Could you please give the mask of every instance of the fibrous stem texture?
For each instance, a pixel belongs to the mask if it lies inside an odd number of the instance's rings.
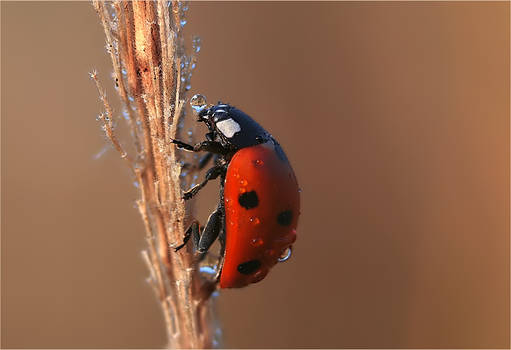
[[[186,207],[182,199],[181,187],[187,179],[181,175],[180,156],[171,142],[173,138],[179,138],[180,124],[183,116],[186,92],[189,88],[191,73],[196,61],[195,49],[191,55],[186,55],[182,31],[187,4],[177,1],[124,1],[104,2],[94,0],[93,4],[102,22],[106,38],[106,46],[112,61],[115,84],[123,109],[118,116],[114,113],[98,80],[96,73],[91,73],[91,78],[95,81],[105,110],[98,118],[108,139],[133,171],[140,190],[140,196],[137,206],[145,226],[145,237],[149,248],[142,254],[150,270],[149,282],[160,301],[168,332],[169,348],[206,348],[215,346],[215,325],[210,297],[215,287],[214,283],[202,279],[197,268],[197,262],[190,247],[186,247],[178,253],[174,253],[172,247],[180,243],[184,234]],[[115,132],[115,127],[121,120],[127,122],[131,136],[128,147],[134,151],[127,152]]]

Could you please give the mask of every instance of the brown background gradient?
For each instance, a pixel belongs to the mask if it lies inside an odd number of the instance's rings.
[[[488,348],[509,347],[509,51],[509,3],[392,2],[388,3],[252,3],[192,2],[186,36],[199,35],[204,40],[191,91],[204,93],[212,103],[218,100],[233,103],[260,121],[284,146],[303,189],[299,235],[292,260],[275,268],[264,282],[244,289],[223,291],[218,301],[226,347],[437,347]],[[2,347],[130,348],[163,346],[165,339],[162,318],[155,298],[144,280],[148,274],[139,254],[144,247],[142,223],[133,205],[137,195],[127,168],[112,149],[98,159],[93,158],[106,144],[95,118],[101,108],[96,90],[86,74],[95,68],[115,101],[102,29],[90,3],[2,3]],[[212,184],[199,199],[201,220],[215,206],[217,184]]]

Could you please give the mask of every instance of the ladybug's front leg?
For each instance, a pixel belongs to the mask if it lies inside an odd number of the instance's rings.
[[[178,140],[172,140],[172,143],[176,144],[177,147],[184,150],[194,152],[198,152],[205,151],[217,154],[225,155],[228,151],[220,142],[212,141],[204,141],[199,143],[194,146],[188,144]]]

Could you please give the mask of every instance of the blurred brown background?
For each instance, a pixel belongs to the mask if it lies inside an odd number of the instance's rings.
[[[509,11],[509,3],[444,2],[328,3],[191,2],[186,36],[201,35],[203,44],[191,91],[204,93],[212,103],[218,100],[235,104],[260,121],[283,144],[301,182],[303,206],[298,239],[291,262],[278,266],[264,282],[244,289],[223,291],[218,303],[226,347],[401,347],[490,348],[509,347]],[[127,168],[112,149],[94,160],[106,143],[95,118],[102,107],[87,73],[95,68],[115,101],[102,29],[90,3],[2,2],[2,348],[134,348],[161,347],[165,341],[163,322],[155,299],[145,280],[147,273],[139,254],[144,247],[142,222],[133,206],[137,195]],[[217,187],[211,184],[201,198],[201,219],[215,206]]]

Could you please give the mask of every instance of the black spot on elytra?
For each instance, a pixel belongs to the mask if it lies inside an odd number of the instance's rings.
[[[257,195],[255,191],[249,191],[251,192],[246,192],[240,195],[238,199],[239,202],[241,206],[248,210],[249,209],[257,207],[259,203],[259,200]]]
[[[248,261],[238,265],[237,270],[241,273],[245,275],[249,275],[255,272],[260,268],[261,264],[262,263],[258,260],[252,260]]]
[[[292,221],[293,215],[291,210],[287,210],[279,213],[277,217],[277,221],[280,225],[284,226],[288,226],[290,225]]]

